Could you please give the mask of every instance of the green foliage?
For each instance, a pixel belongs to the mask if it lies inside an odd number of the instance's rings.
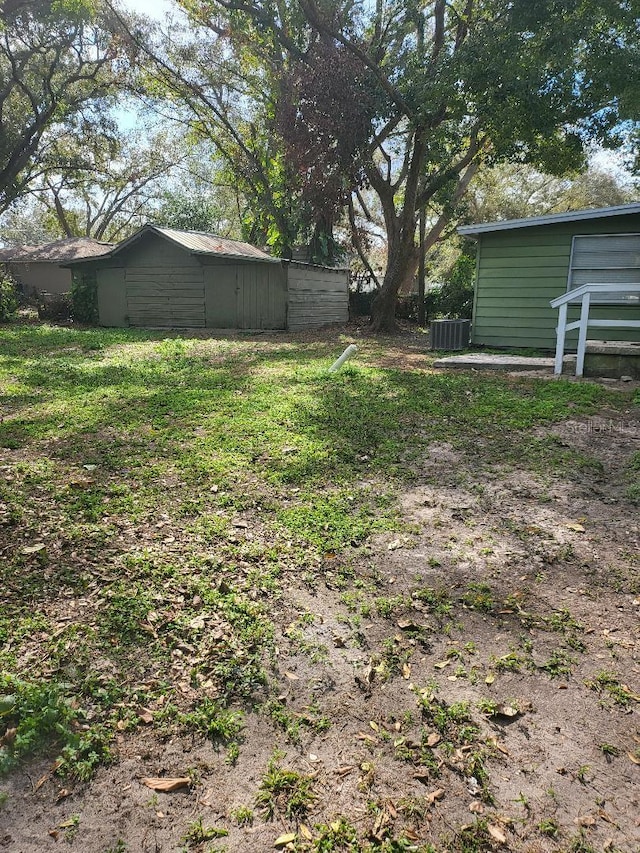
[[[89,779],[98,765],[110,761],[109,743],[112,735],[103,727],[95,727],[86,731],[79,731],[79,723],[83,718],[82,712],[74,708],[69,698],[65,696],[61,687],[54,682],[37,681],[28,682],[6,674],[0,674],[0,730],[5,737],[10,730],[11,734],[4,746],[0,747],[0,774],[6,773],[22,759],[40,751],[60,750],[57,766],[60,775],[71,775],[83,780]]]
[[[2,20],[4,33],[0,50],[0,77],[3,81],[0,104],[3,119],[0,142],[0,213],[29,189],[44,149],[53,145],[64,129],[72,128],[80,139],[90,126],[107,126],[104,120],[108,102],[122,85],[128,59],[125,39],[115,37],[122,27],[104,4],[88,2],[5,3]]]
[[[197,846],[214,839],[228,836],[228,831],[222,828],[209,826],[205,826],[201,817],[198,818],[192,822],[184,836],[183,839],[188,846]]]
[[[16,314],[18,307],[18,288],[16,282],[10,274],[0,266],[0,322],[6,322],[12,319]]]
[[[282,768],[276,755],[270,761],[266,772],[261,781],[256,798],[256,804],[262,808],[265,819],[271,819],[278,815],[282,815],[288,818],[299,818],[304,816],[312,805],[316,798],[313,788],[313,777],[300,774],[295,771]]]
[[[632,455],[628,468],[629,469],[628,476],[630,483],[627,488],[626,495],[631,502],[640,504],[640,451],[638,451]]]
[[[619,677],[613,672],[606,670],[600,670],[593,678],[586,681],[586,685],[591,689],[612,700],[614,704],[618,705],[624,708],[629,707],[634,696],[626,685],[622,683]]]
[[[474,289],[474,280],[476,267],[475,252],[463,253],[458,258],[442,284],[430,288],[425,295],[425,315],[430,319],[441,317],[454,319],[458,318],[467,319],[472,317]]]
[[[76,321],[90,325],[95,325],[98,321],[98,308],[97,277],[95,272],[73,270],[71,293],[73,316]]]

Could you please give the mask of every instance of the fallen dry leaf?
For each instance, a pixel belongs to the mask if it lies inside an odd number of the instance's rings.
[[[156,791],[163,792],[173,792],[189,786],[191,780],[187,777],[164,777],[160,778],[152,777],[146,777],[141,780],[144,785]]]
[[[502,829],[498,826],[490,823],[487,825],[487,829],[492,838],[496,841],[501,844],[505,844],[507,840],[505,834]]]
[[[639,765],[640,765],[640,757],[637,757],[639,756],[631,752],[627,753],[628,757],[634,764]]]
[[[46,551],[46,545],[43,543],[37,543],[31,546],[26,546],[21,549],[21,554],[27,556]]]
[[[574,822],[579,826],[584,827],[592,827],[596,825],[596,819],[591,815],[581,815],[576,818]]]
[[[437,801],[443,798],[445,793],[444,789],[437,789],[426,795],[425,799],[428,806],[433,805]]]
[[[284,675],[290,680],[295,681],[299,680],[299,676],[298,676],[294,673],[289,671],[285,671]]]
[[[428,747],[432,748],[439,744],[441,740],[441,736],[437,733],[433,732],[428,735],[426,742]]]
[[[506,705],[501,703],[496,706],[496,715],[508,717],[513,718],[519,715],[520,711],[516,708],[512,706]]]
[[[360,740],[364,740],[372,743],[376,743],[377,742],[374,736],[368,734],[363,732],[358,732],[357,736],[356,734],[356,739]]]
[[[484,806],[478,801],[473,799],[469,805],[469,811],[476,814],[484,814]]]
[[[150,709],[144,707],[140,707],[136,712],[138,716],[143,723],[148,725],[152,723],[154,718],[153,713]]]
[[[565,526],[570,530],[572,530],[576,532],[585,532],[585,528],[582,524],[576,523],[569,523]]]
[[[297,837],[297,833],[285,833],[278,837],[274,842],[274,847],[283,847],[295,841]]]
[[[414,631],[418,631],[422,628],[414,620],[410,619],[399,619],[396,624],[401,630]]]
[[[304,824],[300,824],[299,827],[300,834],[307,840],[312,840],[313,836],[311,832],[308,827]]]

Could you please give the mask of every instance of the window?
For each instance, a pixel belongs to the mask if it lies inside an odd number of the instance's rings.
[[[608,235],[577,235],[573,237],[567,290],[571,290],[588,283],[624,284],[629,283],[640,283],[640,234],[612,234]],[[592,294],[591,302],[595,304],[640,304],[640,294],[624,294],[623,287],[620,292],[609,294]]]

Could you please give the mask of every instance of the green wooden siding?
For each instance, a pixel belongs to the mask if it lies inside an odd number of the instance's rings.
[[[203,271],[200,267],[151,266],[147,267],[131,265],[125,270],[125,283],[128,319],[131,326],[141,327],[196,328],[205,326]]]
[[[124,268],[111,267],[97,271],[98,314],[100,325],[110,327],[126,327],[128,323],[126,293],[124,283]]]
[[[478,258],[472,334],[472,343],[498,347],[533,347],[552,350],[555,346],[557,311],[550,307],[549,301],[566,292],[573,236],[579,234],[640,233],[640,214],[553,224],[482,233],[478,238]],[[600,319],[640,318],[640,307],[599,306],[591,310],[591,317]],[[592,331],[600,337],[606,334],[608,340],[638,340],[638,332],[633,330],[613,329]],[[568,347],[576,346],[577,332],[568,334]],[[570,321],[578,318],[578,309],[572,308],[569,312]]]
[[[213,328],[270,329],[284,329],[286,325],[286,274],[281,264],[234,261],[203,258],[205,279],[206,325]]]

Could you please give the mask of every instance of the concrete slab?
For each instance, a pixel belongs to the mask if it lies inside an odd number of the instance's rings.
[[[586,340],[585,354],[607,355],[629,357],[636,357],[640,356],[640,342],[607,341],[603,340]]]
[[[554,359],[550,357],[530,357],[511,355],[475,353],[444,357],[434,362],[434,367],[447,368],[487,370],[522,371],[530,370],[534,371],[547,370],[553,371]]]

